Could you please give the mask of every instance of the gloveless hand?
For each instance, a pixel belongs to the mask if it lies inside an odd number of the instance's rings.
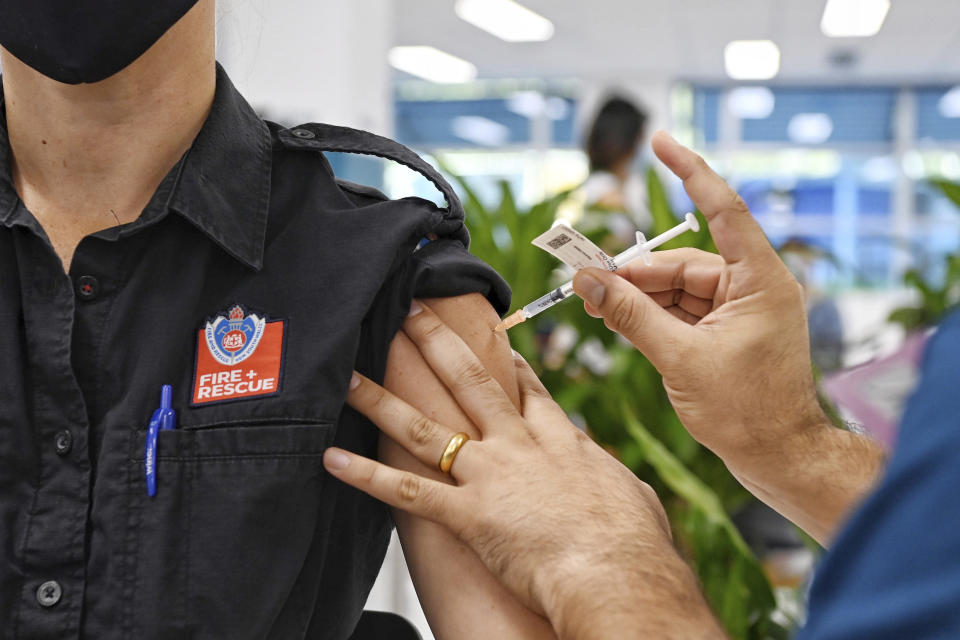
[[[429,480],[338,449],[330,449],[323,459],[328,470],[338,478],[394,506],[445,525],[476,552],[486,566],[529,607],[545,613],[561,637],[597,638],[628,631],[633,623],[647,625],[636,630],[651,637],[682,637],[693,621],[714,633],[716,628],[690,571],[674,551],[665,514],[653,490],[571,424],[523,359],[515,357],[522,404],[519,411],[463,341],[424,305],[414,304],[414,314],[405,321],[404,330],[482,434],[482,440],[470,440],[461,447],[450,470],[455,485]],[[431,420],[374,383],[355,374],[347,402],[374,422],[388,435],[425,463],[436,466],[454,431]],[[673,611],[666,601],[673,599],[684,602],[681,611]]]
[[[606,324],[632,342],[660,371],[671,402],[689,433],[725,460],[734,462],[781,448],[785,438],[790,440],[809,427],[822,425],[823,417],[817,402],[811,369],[805,308],[801,287],[778,257],[740,197],[695,154],[661,132],[654,137],[653,148],[662,161],[683,180],[687,192],[706,217],[720,255],[689,249],[654,252],[652,267],[634,262],[615,274],[595,269],[582,270],[573,281],[576,292],[586,301],[589,314],[604,317]]]
[[[828,498],[815,491],[817,482],[826,487],[827,477],[800,477],[842,446],[861,447],[859,442],[840,443],[851,435],[833,428],[817,402],[810,357],[807,323],[802,289],[775,252],[741,198],[697,155],[660,131],[653,138],[654,152],[682,180],[686,191],[705,216],[720,255],[689,249],[653,252],[652,267],[635,262],[615,273],[594,269],[581,270],[574,279],[574,289],[586,302],[586,309],[635,345],[662,374],[666,391],[681,420],[693,437],[720,456],[744,485],[822,541],[874,478],[876,455],[849,457],[850,462],[864,469],[853,486]],[[851,475],[850,468],[824,464],[822,475]],[[824,509],[814,517],[804,511],[819,503]]]

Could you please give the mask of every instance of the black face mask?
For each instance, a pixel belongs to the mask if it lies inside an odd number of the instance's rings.
[[[98,82],[122,70],[144,53],[196,4],[197,0],[152,0],[148,2],[133,0],[0,0],[0,44],[21,61],[44,75],[63,83],[74,84]]]

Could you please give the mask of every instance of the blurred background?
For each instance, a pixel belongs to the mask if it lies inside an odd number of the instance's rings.
[[[676,180],[658,167],[646,142],[661,127],[697,150],[740,192],[780,253],[807,289],[814,360],[826,405],[840,426],[867,430],[892,447],[899,412],[914,383],[917,357],[932,326],[956,302],[960,263],[954,258],[960,239],[960,33],[960,3],[943,0],[590,0],[349,0],[221,0],[218,21],[218,57],[242,92],[264,117],[288,125],[320,121],[362,128],[397,139],[442,168],[464,197],[476,252],[500,270],[515,289],[514,308],[541,294],[561,277],[554,260],[528,243],[557,219],[566,220],[606,248],[623,249],[636,231],[659,232],[692,207]],[[656,373],[571,303],[548,318],[510,332],[513,340],[580,424],[658,490],[666,503],[679,540],[730,634],[739,638],[785,637],[803,618],[803,595],[818,549],[739,489],[718,462],[685,435],[658,389]],[[427,182],[405,169],[365,157],[330,155],[338,176],[379,188],[392,196],[440,197]],[[431,638],[397,550],[393,548],[367,608],[401,611]],[[710,249],[709,239],[699,235],[683,242]]]

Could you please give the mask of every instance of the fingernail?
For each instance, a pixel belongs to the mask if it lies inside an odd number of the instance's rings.
[[[325,453],[323,459],[326,468],[331,471],[340,471],[344,469],[349,465],[350,461],[349,457],[339,450],[329,449]]]
[[[349,389],[352,390],[356,388],[361,382],[360,377],[355,373],[353,373],[349,385]]]
[[[671,133],[664,129],[659,129],[656,133],[665,137],[670,141],[675,143],[677,142],[675,138]]]
[[[414,316],[418,314],[423,310],[421,305],[415,300],[412,300],[410,306],[408,314],[408,318]]]
[[[603,302],[605,295],[605,286],[596,278],[588,274],[582,274],[577,279],[576,285],[577,293],[586,301],[594,307],[599,307]]]

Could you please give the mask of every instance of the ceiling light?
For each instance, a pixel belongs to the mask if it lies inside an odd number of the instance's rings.
[[[730,91],[727,98],[727,105],[731,113],[742,119],[765,119],[771,115],[775,106],[775,98],[773,92],[766,87],[739,87]]]
[[[555,121],[565,119],[569,114],[570,108],[566,100],[557,96],[546,97],[538,91],[520,91],[511,95],[506,102],[507,110],[530,119],[536,119],[543,116]]]
[[[549,119],[556,121],[562,120],[568,117],[570,113],[570,104],[562,98],[554,96],[547,99],[545,107],[545,113]]]
[[[912,150],[905,153],[903,157],[902,164],[903,169],[908,178],[915,180],[923,179],[926,175],[926,166],[922,155],[917,150]]]
[[[940,171],[942,176],[947,179],[953,181],[960,179],[960,156],[956,153],[946,153],[941,157],[940,164]]]
[[[788,124],[788,136],[792,142],[803,144],[820,144],[826,142],[833,133],[833,124],[831,119],[826,113],[798,113],[792,117]]]
[[[491,119],[479,116],[458,116],[451,122],[451,130],[456,136],[480,146],[495,147],[501,146],[508,142],[510,137],[510,131],[508,127]]]
[[[889,183],[895,181],[897,174],[897,163],[893,156],[876,156],[867,160],[863,165],[861,169],[861,175],[865,181],[875,183]]]
[[[956,86],[942,95],[938,102],[938,109],[942,117],[947,118],[960,118],[960,86]]]
[[[831,37],[869,37],[877,34],[882,26],[890,7],[890,0],[827,0],[821,22],[821,29],[824,35]]]
[[[462,83],[474,80],[477,75],[477,69],[472,63],[430,46],[400,46],[392,48],[389,52],[388,57],[389,64],[397,69],[428,80],[439,83]]]
[[[544,112],[546,105],[546,99],[540,92],[534,91],[520,91],[513,94],[507,99],[506,106],[508,110],[519,115],[532,119],[539,117]]]
[[[512,0],[458,0],[455,5],[455,12],[461,19],[508,42],[547,41],[554,35],[554,26],[551,21]]]
[[[725,47],[724,54],[725,65],[728,76],[736,80],[766,80],[775,77],[779,71],[780,59],[780,50],[774,42],[767,40],[742,40],[729,42]]]

